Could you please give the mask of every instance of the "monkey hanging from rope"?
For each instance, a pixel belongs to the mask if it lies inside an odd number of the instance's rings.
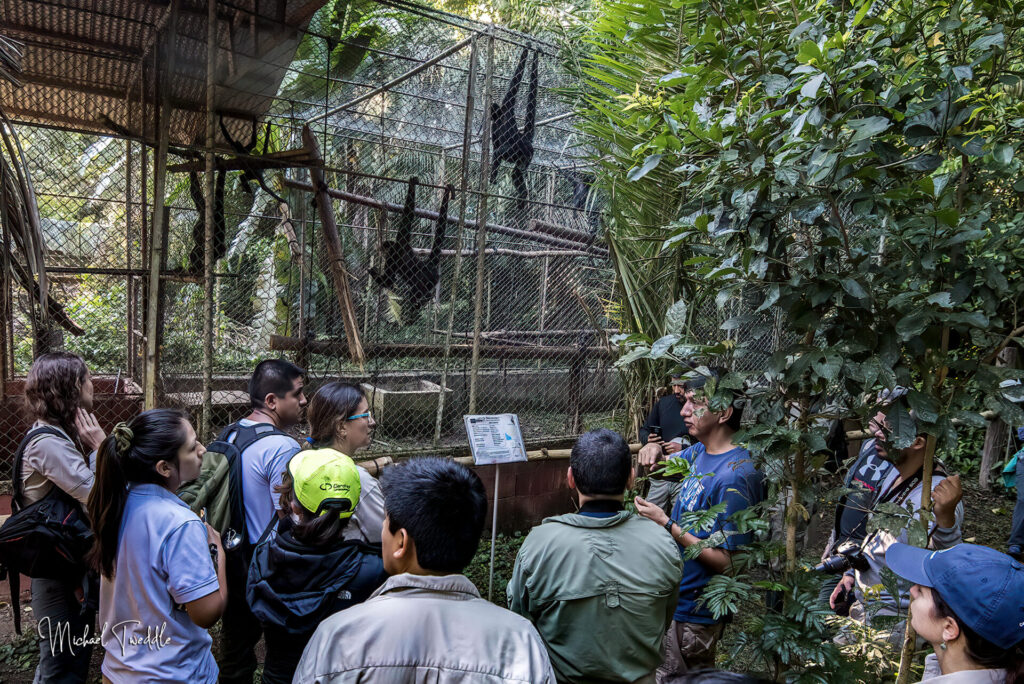
[[[388,291],[389,300],[394,318],[402,325],[402,315],[406,313],[408,322],[414,320],[419,311],[430,298],[439,279],[439,266],[442,242],[445,234],[449,203],[453,190],[452,184],[446,185],[442,197],[430,252],[425,259],[418,258],[413,251],[411,240],[413,227],[416,223],[415,210],[416,189],[418,185],[418,177],[411,177],[409,183],[405,203],[397,227],[395,241],[385,241],[382,248],[383,262],[380,270],[371,267],[368,272],[377,284]]]
[[[519,87],[523,79],[529,48],[524,48],[509,83],[508,88],[500,104],[491,103],[491,120],[492,154],[490,173],[490,184],[495,182],[502,161],[512,166],[511,177],[517,200],[516,218],[520,222],[525,222],[525,204],[528,194],[527,169],[534,155],[533,139],[535,131],[538,88],[538,53],[534,52],[531,63],[524,124],[524,128],[520,131],[515,116],[515,112]]]

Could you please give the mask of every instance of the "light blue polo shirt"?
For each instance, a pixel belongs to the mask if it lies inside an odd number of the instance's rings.
[[[207,631],[193,623],[185,610],[177,607],[219,590],[219,584],[209,549],[205,525],[175,494],[157,484],[132,484],[129,490],[119,533],[114,579],[101,578],[99,621],[102,644],[106,650],[101,672],[114,684],[127,683],[185,682],[200,684],[217,682],[218,670],[211,651],[212,640]]]
[[[274,491],[274,487],[281,484],[283,475],[292,456],[300,450],[298,442],[292,438],[284,435],[269,435],[257,441],[241,453],[242,467],[242,491],[245,510],[246,524],[250,543],[255,544],[279,507],[279,493]],[[258,423],[243,418],[238,424],[249,427]]]

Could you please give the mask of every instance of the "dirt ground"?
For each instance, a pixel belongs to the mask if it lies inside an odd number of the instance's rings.
[[[15,635],[6,581],[0,591],[0,684],[18,684],[31,682],[38,657],[38,648],[35,636],[35,621],[28,603],[27,580],[23,585],[22,617],[23,633],[20,637]],[[964,529],[965,541],[981,544],[1004,550],[1010,527],[1014,501],[1013,494],[996,485],[992,491],[984,492],[977,488],[976,477],[964,483],[965,524]],[[496,603],[503,604],[505,589],[522,536],[499,537],[496,547],[496,562],[493,594]],[[483,596],[487,597],[490,544],[489,539],[483,542],[467,574],[477,586]],[[814,538],[826,538],[831,525],[831,515],[826,515],[821,518],[812,532],[806,555],[810,557],[816,554]],[[100,682],[101,649],[95,649],[90,682]],[[742,615],[738,617],[726,633],[721,654],[728,653],[731,632],[742,627]],[[216,649],[219,642],[219,625],[211,631]],[[258,657],[262,659],[262,642],[258,648]]]

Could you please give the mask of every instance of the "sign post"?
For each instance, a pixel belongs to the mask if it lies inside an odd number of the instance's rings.
[[[498,505],[500,464],[527,461],[526,452],[521,433],[518,416],[514,414],[498,414],[494,415],[464,415],[464,421],[470,444],[475,465],[495,465],[494,496],[494,506],[492,514],[492,532],[490,554],[488,601],[493,599],[493,584]]]

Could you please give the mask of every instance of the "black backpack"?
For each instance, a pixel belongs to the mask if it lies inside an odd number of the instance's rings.
[[[182,486],[176,494],[198,515],[202,509],[206,509],[206,521],[222,535],[230,528],[241,536],[243,550],[252,551],[248,539],[242,488],[242,452],[260,439],[273,435],[290,436],[266,422],[245,426],[236,422],[226,427],[214,442],[208,445],[199,477],[195,480]]]
[[[90,582],[86,579],[87,571],[84,559],[93,542],[93,535],[85,512],[77,501],[54,484],[44,498],[23,507],[22,459],[25,449],[32,440],[41,435],[48,434],[67,440],[67,436],[55,427],[44,426],[30,431],[18,448],[14,460],[12,479],[13,489],[12,514],[0,528],[0,581],[6,575],[9,581],[16,633],[20,634],[20,575],[71,582],[82,582],[83,589],[88,593]]]

